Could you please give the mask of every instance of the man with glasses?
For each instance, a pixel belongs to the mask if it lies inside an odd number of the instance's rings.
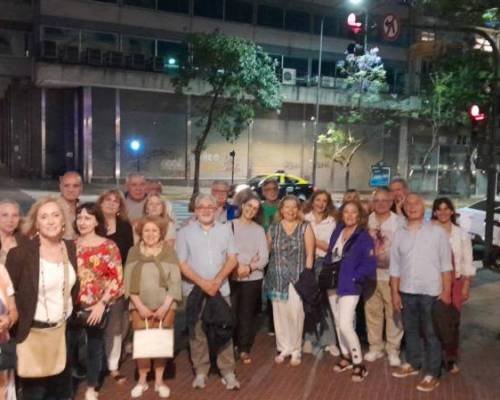
[[[228,304],[230,302],[230,289],[228,281],[228,277],[237,265],[237,253],[232,232],[228,224],[222,224],[215,219],[219,203],[213,195],[199,194],[195,201],[195,212],[196,220],[181,229],[178,233],[176,247],[180,268],[185,279],[183,283],[183,296],[188,297],[196,284],[206,295],[211,297],[216,296],[219,291]],[[196,376],[192,384],[194,388],[201,389],[205,387],[208,373],[210,368],[210,352],[207,336],[202,327],[202,323],[199,318],[194,327],[194,331],[189,337],[190,353]],[[232,340],[229,341],[216,351],[217,365],[223,377],[222,381],[228,390],[239,389],[240,385],[234,373],[235,362],[233,344]]]
[[[393,311],[391,291],[389,283],[390,279],[389,268],[391,243],[395,232],[403,225],[405,219],[390,210],[393,203],[391,194],[388,188],[377,188],[373,194],[372,201],[374,212],[370,214],[368,222],[368,229],[374,241],[375,254],[377,258],[377,275],[376,280],[368,283],[364,294],[365,306],[365,314],[369,346],[369,351],[365,356],[365,361],[372,362],[384,356],[384,351],[387,353],[390,367],[399,367],[401,363],[399,356],[400,345],[403,334],[402,324],[400,314]],[[384,322],[385,328],[386,343],[384,346],[383,334]]]
[[[212,183],[211,192],[212,196],[216,199],[217,203],[216,217],[217,221],[221,223],[225,223],[231,220],[236,218],[237,211],[237,207],[228,203],[228,198],[229,194],[230,186],[226,181],[217,180]]]

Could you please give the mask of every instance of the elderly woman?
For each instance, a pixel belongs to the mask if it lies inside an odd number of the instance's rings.
[[[62,240],[66,224],[64,209],[57,199],[47,197],[39,200],[32,206],[26,219],[24,229],[29,239],[20,243],[7,254],[6,266],[13,283],[19,318],[13,329],[13,336],[18,345],[18,368],[19,382],[23,395],[23,399],[67,399],[72,397],[71,376],[71,368],[66,359],[65,320],[71,315],[78,292],[76,250],[72,242]],[[44,344],[37,340],[41,332],[45,332],[44,336],[53,339]]]
[[[105,232],[104,218],[98,206],[94,203],[84,203],[76,208],[75,232],[79,235],[76,241],[77,249],[78,275],[80,280],[80,289],[78,297],[79,314],[83,313],[85,321],[79,321],[87,336],[87,389],[84,400],[97,400],[96,388],[103,369],[102,363],[104,347],[104,330],[105,324],[100,323],[102,319],[106,317],[105,313],[109,304],[115,302],[123,293],[123,270],[119,250],[114,242],[104,237]]]
[[[339,362],[333,369],[337,372],[342,372],[352,368],[352,381],[361,382],[369,374],[362,362],[363,358],[359,339],[354,328],[356,307],[359,301],[365,282],[369,279],[375,279],[376,269],[373,240],[366,229],[366,217],[362,206],[359,201],[348,201],[341,207],[341,220],[333,232],[325,259],[325,263],[338,263],[338,286],[327,291],[330,304],[333,314],[341,351],[341,358]]]
[[[276,363],[283,363],[287,356],[291,356],[290,365],[296,366],[301,363],[302,338],[304,322],[304,313],[302,301],[295,289],[294,286],[304,268],[312,269],[314,264],[315,242],[313,230],[308,222],[304,222],[300,209],[300,201],[297,197],[289,195],[284,197],[281,201],[278,210],[278,222],[271,225],[267,233],[267,239],[270,250],[270,259],[264,285],[266,296],[272,300],[273,315],[278,355],[274,358]]]
[[[112,189],[101,194],[98,199],[97,204],[101,211],[104,217],[106,228],[106,232],[105,237],[115,242],[119,249],[122,262],[125,266],[129,249],[133,246],[134,242],[133,229],[128,219],[125,201],[120,191],[116,189]],[[109,319],[105,329],[104,339],[107,362],[111,377],[119,384],[126,382],[126,377],[119,372],[119,363],[121,356],[123,339],[126,337],[129,327],[129,316],[127,307],[127,303],[121,295],[109,308]]]
[[[449,198],[443,197],[435,199],[432,209],[432,220],[443,228],[448,234],[452,251],[453,276],[452,285],[452,303],[456,310],[460,312],[463,304],[469,299],[470,293],[470,285],[474,275],[476,274],[476,269],[473,264],[473,253],[471,240],[467,232],[458,225],[456,218],[456,211],[453,203]],[[445,358],[445,365],[447,370],[452,373],[459,373],[458,361],[459,341],[459,324],[452,327],[456,341],[444,346]]]
[[[149,194],[144,204],[144,216],[157,217],[168,220],[168,226],[167,231],[165,237],[166,242],[171,246],[175,246],[176,232],[176,227],[175,216],[173,212],[172,205],[168,200],[163,200],[159,194]]]
[[[251,363],[250,351],[255,337],[256,327],[255,317],[257,313],[257,306],[260,300],[263,275],[263,270],[268,261],[268,250],[264,228],[257,222],[260,218],[261,210],[260,199],[252,191],[242,197],[240,203],[240,217],[229,222],[234,233],[235,244],[238,250],[238,265],[230,280],[231,296],[231,303],[237,319],[237,324],[234,337],[235,344],[238,348],[240,358],[245,365]]]
[[[136,224],[136,232],[140,240],[130,251],[125,270],[125,295],[131,299],[133,330],[145,329],[145,320],[149,321],[148,327],[158,326],[161,321],[163,327],[173,327],[176,303],[181,300],[181,275],[175,250],[164,241],[167,228],[167,221],[152,217],[145,217]],[[139,378],[137,385],[132,389],[131,394],[133,398],[140,397],[148,389],[147,378],[151,359],[137,359]],[[155,377],[155,390],[162,399],[170,396],[170,390],[164,382],[163,377],[166,359],[154,359]]]

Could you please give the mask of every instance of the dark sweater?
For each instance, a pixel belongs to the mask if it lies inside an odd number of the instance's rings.
[[[133,232],[131,224],[127,221],[122,220],[117,217],[116,224],[116,229],[115,233],[105,236],[109,239],[113,240],[116,244],[119,249],[122,261],[122,265],[125,266],[126,261],[129,250],[134,244]]]

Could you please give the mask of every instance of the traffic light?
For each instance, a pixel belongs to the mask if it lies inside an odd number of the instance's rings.
[[[356,34],[360,33],[363,29],[363,24],[364,23],[360,22],[360,18],[354,13],[350,13],[347,17],[347,25],[350,30],[355,34]]]
[[[475,104],[474,104],[469,107],[468,112],[469,117],[472,124],[474,126],[481,122],[486,120],[486,113],[484,113],[479,105]]]

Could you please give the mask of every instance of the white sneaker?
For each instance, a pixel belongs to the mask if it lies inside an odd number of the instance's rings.
[[[336,357],[340,356],[340,349],[335,345],[328,345],[330,346],[326,346],[325,349],[327,351],[334,357]]]
[[[146,384],[137,384],[131,391],[131,396],[132,398],[136,398],[141,397],[146,390],[148,390],[149,386]]]
[[[192,383],[192,387],[195,389],[201,389],[205,388],[206,383],[206,379],[207,379],[206,375],[201,374],[197,374],[195,378]]]
[[[157,392],[160,398],[168,398],[170,395],[170,390],[168,386],[164,384],[160,384],[162,385],[155,385],[155,389],[154,387],[155,392]]]
[[[299,354],[292,354],[290,362],[290,366],[294,366],[293,367],[297,366],[301,364],[301,355]]]
[[[373,362],[383,357],[384,355],[384,353],[376,351],[370,351],[364,355],[364,360],[368,362]]]
[[[222,382],[225,386],[227,390],[236,390],[240,389],[240,384],[236,377],[234,373],[228,373],[222,378]]]
[[[275,357],[275,359],[274,360],[276,364],[282,364],[285,360],[286,356],[284,354],[280,353]]]
[[[87,389],[87,391],[85,393],[85,400],[98,400],[98,393],[93,389]]]
[[[304,342],[302,348],[302,352],[306,354],[312,354],[313,352],[313,347],[311,341],[307,340],[305,341]]]
[[[388,356],[389,365],[392,367],[397,367],[401,366],[401,361],[399,355],[396,353],[389,353]]]

